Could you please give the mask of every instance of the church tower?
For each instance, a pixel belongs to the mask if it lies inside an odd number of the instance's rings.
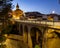
[[[16,9],[19,9],[19,6],[17,2]]]
[[[17,9],[13,11],[13,18],[15,19],[19,19],[23,16],[23,12],[19,7],[18,3],[17,2],[16,8]]]

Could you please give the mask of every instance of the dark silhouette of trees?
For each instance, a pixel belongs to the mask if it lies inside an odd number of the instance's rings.
[[[12,4],[11,1],[13,0],[1,0],[0,3],[0,19],[2,19],[3,20],[8,18],[8,12],[11,11]]]
[[[7,22],[9,21],[8,11],[9,13],[11,10],[12,5],[11,1],[13,0],[0,0],[0,23],[2,23],[1,27],[2,26],[0,29],[0,48],[5,48],[7,46],[2,43],[6,40],[6,37],[3,35],[8,32],[10,31],[7,31],[11,29],[7,27],[11,25]],[[6,24],[8,23],[9,25]]]
[[[11,1],[14,1],[12,0],[0,0],[0,22],[2,22],[2,27],[4,31],[4,28],[6,28],[9,21],[9,17],[8,12],[9,12],[13,11],[10,9],[12,9],[12,5]]]

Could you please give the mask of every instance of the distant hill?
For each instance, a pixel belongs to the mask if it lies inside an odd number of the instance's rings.
[[[25,13],[27,17],[32,16],[37,17],[41,17],[43,14],[39,12],[27,12]]]

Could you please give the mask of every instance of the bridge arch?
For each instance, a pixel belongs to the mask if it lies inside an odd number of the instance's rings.
[[[52,29],[48,29],[44,35],[45,39],[44,37],[44,47],[46,47],[51,48],[49,47],[53,48],[57,48],[57,46],[56,46],[58,42],[59,44],[60,40],[60,33],[59,35],[60,32],[58,30]],[[60,46],[58,44],[59,48],[60,48]]]
[[[60,31],[59,30],[51,29],[50,28],[45,31],[44,38],[54,38],[59,35]]]
[[[32,41],[33,47],[34,47],[36,43],[39,43],[42,47],[42,32],[39,28],[35,27],[32,27],[30,31]]]

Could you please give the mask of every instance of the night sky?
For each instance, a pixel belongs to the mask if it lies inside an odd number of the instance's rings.
[[[13,6],[14,4],[16,7],[17,2],[19,4],[20,8],[21,9],[25,12],[37,11],[44,14],[48,14],[52,12],[53,11],[55,11],[55,13],[60,14],[60,7],[59,0],[14,0],[13,2]],[[14,7],[13,11],[15,9]]]

